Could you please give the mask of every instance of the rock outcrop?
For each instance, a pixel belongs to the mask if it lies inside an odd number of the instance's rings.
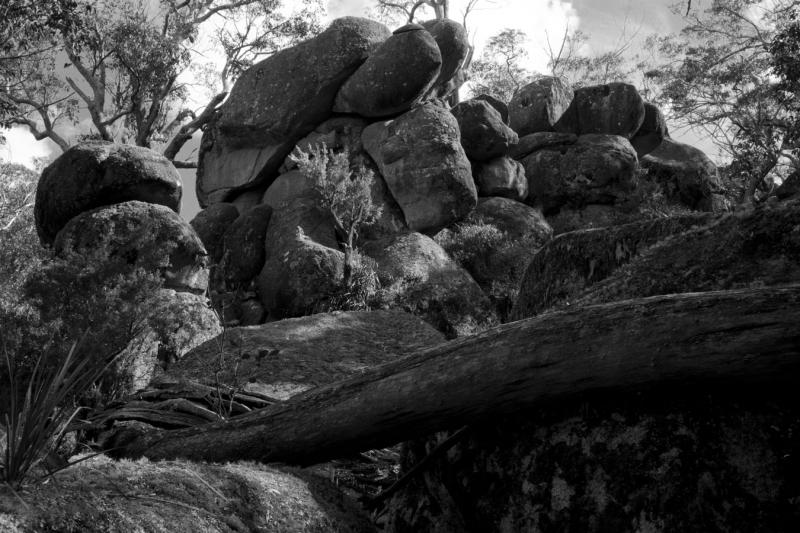
[[[223,238],[227,229],[239,216],[239,210],[234,204],[223,202],[221,203],[213,204],[206,209],[200,211],[190,223],[190,224],[202,241],[210,258],[213,263],[219,263],[223,256],[224,252]]]
[[[473,174],[479,196],[486,197],[503,197],[523,202],[528,196],[528,182],[525,172],[525,167],[519,162],[508,157],[502,156],[483,163],[479,163],[473,166]]]
[[[472,49],[469,43],[469,37],[464,26],[450,19],[438,19],[423,22],[422,25],[434,38],[441,54],[442,62],[440,73],[433,86],[433,94],[441,98],[446,97],[459,87],[464,80],[462,72],[471,58]]]
[[[235,283],[245,283],[256,277],[262,269],[266,258],[265,243],[267,229],[274,209],[267,203],[257,205],[242,213],[225,231],[223,244],[227,254],[224,273],[226,278]]]
[[[520,89],[515,93],[508,105],[509,115],[509,124],[521,137],[532,133],[553,131],[573,101],[573,89],[566,81],[555,77],[543,77]]]
[[[637,157],[640,159],[659,147],[664,139],[668,136],[668,131],[665,117],[659,108],[653,104],[646,102],[644,104],[645,115],[642,124],[631,139],[631,143],[637,153]]]
[[[134,200],[166,206],[176,212],[180,209],[182,186],[178,172],[167,159],[145,148],[94,141],[79,144],[69,149],[44,170],[37,188],[35,211],[37,230],[43,244],[51,245],[59,232],[70,219],[85,211],[107,205]]]
[[[205,132],[201,150],[197,182],[198,198],[202,206],[226,200],[236,191],[269,184],[274,179],[281,164],[297,142],[330,116],[334,100],[341,86],[378,46],[390,37],[390,31],[380,23],[360,18],[347,17],[334,20],[320,36],[277,53],[251,67],[240,76],[216,119]]]
[[[645,118],[644,102],[635,87],[625,83],[615,82],[608,84],[584,87],[575,90],[574,96],[567,109],[554,126],[556,131],[581,135],[586,134],[602,134],[617,135],[631,139],[640,128]]]
[[[481,100],[469,100],[460,103],[450,110],[458,122],[462,145],[466,154],[471,161],[485,162],[506,155],[511,147],[518,143],[518,135],[504,123],[500,113],[488,102]]]

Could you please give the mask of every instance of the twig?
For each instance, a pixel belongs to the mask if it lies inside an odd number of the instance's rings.
[[[464,426],[457,431],[438,445],[428,454],[416,464],[405,474],[389,487],[375,496],[362,498],[366,506],[376,507],[405,486],[411,481],[412,477],[422,472],[432,461],[445,453],[457,443],[469,430],[470,426]]]

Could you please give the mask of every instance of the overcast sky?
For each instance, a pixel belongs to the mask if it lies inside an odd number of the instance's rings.
[[[615,47],[621,37],[635,35],[641,39],[653,33],[666,33],[680,30],[682,20],[669,9],[675,0],[573,0],[569,1],[551,0],[479,0],[477,7],[468,17],[467,26],[476,49],[476,57],[488,39],[506,28],[523,30],[528,36],[529,69],[543,71],[546,65],[546,34],[553,42],[558,41],[566,28],[583,31],[590,36],[589,46],[591,50],[600,52]],[[7,144],[0,147],[0,158],[13,160],[31,166],[35,157],[55,157],[59,150],[49,141],[37,141],[25,130],[20,128],[5,132]],[[328,19],[348,15],[365,16],[372,0],[328,0]],[[451,0],[450,17],[461,21],[467,0]],[[706,149],[713,158],[713,150],[700,140],[690,134],[681,139]],[[183,172],[187,196],[193,196],[194,180],[187,172]],[[197,208],[194,198],[186,198],[184,211],[195,212]],[[711,0],[694,0],[693,4],[698,7]]]

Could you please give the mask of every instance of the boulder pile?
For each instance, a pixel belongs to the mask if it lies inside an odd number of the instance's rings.
[[[357,248],[386,288],[382,304],[416,312],[450,336],[473,332],[506,317],[503,310],[513,303],[524,265],[554,233],[649,218],[644,198],[656,188],[662,198],[690,210],[713,210],[721,205],[713,200],[719,184],[714,165],[694,148],[658,150],[662,142],[674,146],[659,108],[644,101],[632,84],[616,83],[574,89],[564,80],[545,76],[520,89],[508,104],[486,94],[451,106],[447,100],[464,81],[470,49],[464,27],[448,19],[407,25],[393,31],[371,20],[345,16],[311,40],[278,53],[244,72],[204,133],[197,182],[198,199],[205,208],[192,223],[221,272],[212,285],[212,296],[228,304],[225,320],[235,326],[329,310],[331,296],[341,284],[344,270],[343,238],[307,176],[300,171],[290,154],[321,146],[348,154],[352,165],[373,171],[372,202],[382,208],[379,219],[360,231]],[[453,252],[482,236],[488,263],[480,265]],[[515,213],[512,226],[497,223],[496,214]],[[487,274],[498,274],[504,282],[494,284]],[[435,280],[443,290],[427,290]],[[517,265],[501,272],[505,263]]]
[[[69,149],[44,170],[38,185],[35,204],[36,225],[42,244],[53,247],[56,256],[66,260],[78,256],[101,262],[123,257],[131,270],[139,268],[162,277],[163,287],[155,297],[157,312],[168,310],[174,315],[175,324],[167,338],[148,330],[129,344],[138,348],[130,353],[130,387],[135,389],[148,384],[158,362],[158,357],[179,357],[198,344],[220,332],[221,326],[205,295],[209,279],[208,257],[203,243],[191,226],[178,215],[182,191],[180,176],[169,161],[149,149],[103,142],[86,142]]]

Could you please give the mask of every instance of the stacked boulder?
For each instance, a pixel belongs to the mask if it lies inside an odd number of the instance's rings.
[[[167,159],[145,148],[102,142],[86,142],[69,149],[44,170],[38,185],[35,206],[36,227],[42,244],[53,247],[56,256],[67,259],[80,255],[100,262],[122,257],[132,269],[139,268],[159,275],[164,282],[156,306],[162,311],[168,308],[180,314],[168,339],[160,338],[151,330],[143,334],[146,339],[136,339],[136,345],[144,340],[145,348],[131,355],[130,386],[134,388],[146,385],[155,370],[158,354],[179,357],[194,346],[219,333],[221,324],[205,298],[209,276],[206,250],[194,230],[178,214],[181,198],[181,184],[179,174]]]
[[[564,80],[544,76],[517,91],[508,106],[510,124],[521,137],[512,154],[524,167],[529,189],[528,203],[541,207],[557,233],[585,227],[604,226],[633,221],[646,215],[641,212],[642,203],[650,185],[657,187],[666,199],[687,209],[709,211],[720,208],[721,204],[716,196],[719,186],[716,167],[700,150],[670,140],[663,115],[657,107],[644,101],[632,85],[618,82],[572,89]]]
[[[342,283],[344,268],[342,238],[330,213],[322,208],[318,193],[290,155],[296,150],[308,151],[317,147],[348,153],[352,165],[372,170],[371,192],[373,203],[381,208],[380,218],[359,231],[358,249],[385,289],[375,305],[413,311],[452,337],[474,332],[498,322],[491,301],[468,271],[445,252],[433,236],[466,220],[478,205],[478,196],[498,196],[521,202],[528,194],[522,165],[508,156],[519,138],[509,126],[505,105],[488,97],[465,102],[450,111],[444,100],[464,81],[464,70],[471,51],[464,27],[448,19],[407,25],[393,32],[376,21],[347,17],[335,20],[324,32],[304,43],[278,53],[257,64],[243,74],[203,135],[197,181],[198,198],[204,209],[192,223],[219,269],[212,282],[212,296],[230,304],[229,323],[243,325],[328,310],[330,297]],[[536,210],[519,202],[521,209]]]

